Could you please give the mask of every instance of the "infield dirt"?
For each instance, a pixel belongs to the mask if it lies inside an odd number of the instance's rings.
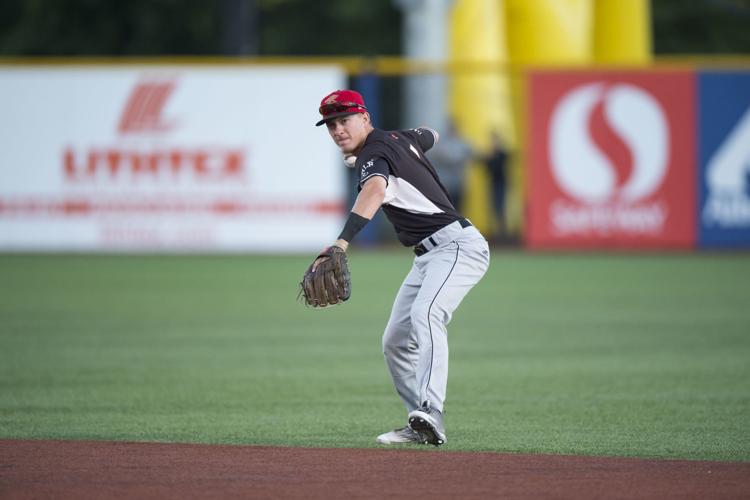
[[[272,498],[420,498],[551,498],[746,498],[750,496],[750,463],[542,455],[452,452],[439,449],[323,449],[247,446],[113,442],[0,440],[0,497],[5,498]]]

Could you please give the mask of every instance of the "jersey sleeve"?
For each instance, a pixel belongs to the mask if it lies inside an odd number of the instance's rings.
[[[364,157],[367,159],[362,159],[358,158],[357,162],[357,166],[359,173],[359,187],[362,187],[367,180],[374,176],[381,176],[388,182],[390,171],[388,163],[383,157],[375,156],[370,157]]]
[[[411,140],[415,142],[425,152],[432,148],[435,144],[436,140],[436,132],[430,128],[424,127],[403,131],[402,133]]]

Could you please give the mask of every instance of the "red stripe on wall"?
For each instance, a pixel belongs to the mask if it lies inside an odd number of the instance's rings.
[[[290,202],[247,202],[224,199],[201,201],[177,198],[171,199],[143,199],[139,200],[121,199],[100,200],[80,199],[65,199],[55,200],[38,198],[12,199],[0,199],[0,216],[6,217],[17,216],[88,216],[104,214],[111,215],[141,215],[145,214],[162,215],[188,215],[205,214],[221,216],[234,216],[266,214],[288,215],[310,213],[321,215],[335,215],[343,213],[345,203],[334,201]]]

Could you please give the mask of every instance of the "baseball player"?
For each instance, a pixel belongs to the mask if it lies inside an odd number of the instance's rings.
[[[469,221],[458,213],[425,153],[439,141],[438,132],[426,127],[397,131],[386,131],[374,128],[362,96],[353,90],[336,90],[322,99],[319,110],[322,117],[317,126],[325,124],[332,139],[340,149],[348,166],[356,168],[359,174],[358,195],[341,234],[333,245],[345,251],[355,236],[372,218],[381,207],[394,227],[400,242],[415,252],[413,265],[398,291],[383,337],[383,353],[396,390],[406,407],[408,425],[377,436],[377,442],[382,444],[427,443],[437,446],[447,441],[443,415],[448,373],[447,326],[454,311],[471,288],[478,283],[488,268],[490,259],[487,241]]]

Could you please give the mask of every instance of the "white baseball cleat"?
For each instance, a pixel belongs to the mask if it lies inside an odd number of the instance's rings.
[[[388,445],[397,444],[407,444],[411,443],[416,444],[423,444],[423,439],[418,434],[408,426],[403,427],[380,435],[375,440],[380,444],[384,444]]]
[[[426,406],[424,406],[409,413],[408,418],[410,428],[422,439],[422,442],[438,446],[443,444],[447,441],[442,413],[436,409]]]

